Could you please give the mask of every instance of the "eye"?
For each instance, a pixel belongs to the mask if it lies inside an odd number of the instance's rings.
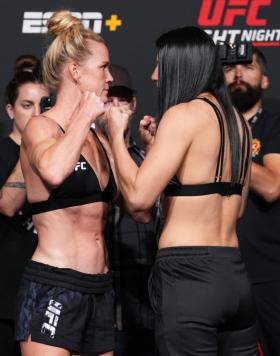
[[[124,98],[120,98],[117,100],[123,104],[129,104],[129,102]]]
[[[226,65],[223,67],[224,71],[225,72],[229,72],[233,70],[234,68],[234,66],[232,65]]]
[[[24,109],[30,109],[32,107],[32,103],[23,103],[22,106]]]
[[[255,68],[254,65],[250,64],[247,64],[246,67],[248,69],[254,69]]]

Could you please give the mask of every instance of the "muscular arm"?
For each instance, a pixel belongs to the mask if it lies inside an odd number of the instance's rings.
[[[60,129],[54,121],[44,117],[35,118],[31,119],[27,125],[23,135],[23,144],[26,150],[29,160],[34,171],[51,187],[55,187],[62,183],[65,179],[73,170],[79,158],[83,145],[88,134],[91,125],[95,118],[102,113],[104,109],[104,105],[95,94],[89,93],[83,100],[77,113],[71,121],[64,134],[62,134]]]
[[[123,137],[122,130],[114,129],[114,133],[110,132],[110,136],[117,174],[119,178],[120,189],[130,209],[135,210],[145,210],[151,208],[160,194],[177,171],[191,142],[194,129],[193,124],[194,120],[191,120],[193,113],[187,111],[185,106],[177,106],[168,110],[163,117],[158,128],[153,145],[139,169],[130,156],[125,145]],[[109,132],[110,130],[110,121],[109,123]]]
[[[0,213],[9,217],[13,217],[21,207],[25,201],[26,197],[26,193],[24,181],[21,169],[20,162],[18,161],[13,171],[4,184],[1,190],[2,194],[0,200]]]
[[[274,153],[264,155],[263,166],[256,163],[252,163],[252,168],[250,186],[251,190],[263,198],[266,202],[273,202],[280,198],[280,154]]]

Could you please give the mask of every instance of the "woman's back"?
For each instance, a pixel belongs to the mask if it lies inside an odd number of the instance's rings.
[[[236,221],[241,212],[246,193],[246,187],[242,189],[244,178],[248,169],[249,140],[247,127],[242,118],[238,117],[238,122],[240,141],[246,146],[240,149],[241,155],[241,164],[244,169],[237,184],[230,185],[231,177],[231,156],[227,125],[219,103],[212,95],[202,94],[199,100],[194,100],[187,104],[181,104],[177,106],[180,117],[185,111],[186,115],[185,120],[192,120],[192,139],[187,151],[174,178],[170,183],[165,191],[167,196],[165,207],[166,212],[165,224],[160,242],[160,247],[190,245],[217,246],[238,246],[235,228]],[[189,124],[185,124],[186,136],[190,134]],[[184,116],[179,119],[184,121]],[[176,136],[171,138],[176,141]]]

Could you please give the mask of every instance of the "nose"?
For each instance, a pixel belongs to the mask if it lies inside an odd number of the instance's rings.
[[[243,74],[243,69],[242,65],[237,64],[235,68],[235,77],[238,78],[242,78]]]
[[[157,65],[154,70],[151,76],[151,80],[155,82],[159,81],[158,80],[158,65]]]
[[[107,71],[106,82],[110,83],[111,82],[114,80],[112,75],[111,74],[109,69],[107,69]]]
[[[119,102],[118,98],[113,98],[113,105],[115,106],[119,106],[120,103]]]
[[[41,105],[37,104],[35,106],[34,104],[33,112],[33,116],[37,116],[40,115],[41,111],[40,106]]]

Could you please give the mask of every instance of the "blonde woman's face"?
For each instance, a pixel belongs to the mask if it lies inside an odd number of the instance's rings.
[[[109,83],[112,82],[113,78],[109,70],[109,53],[107,48],[105,44],[91,40],[89,42],[89,48],[92,53],[80,67],[80,72],[79,85],[82,92],[87,91],[94,91],[96,95],[100,97],[103,102],[107,102],[108,96]]]

